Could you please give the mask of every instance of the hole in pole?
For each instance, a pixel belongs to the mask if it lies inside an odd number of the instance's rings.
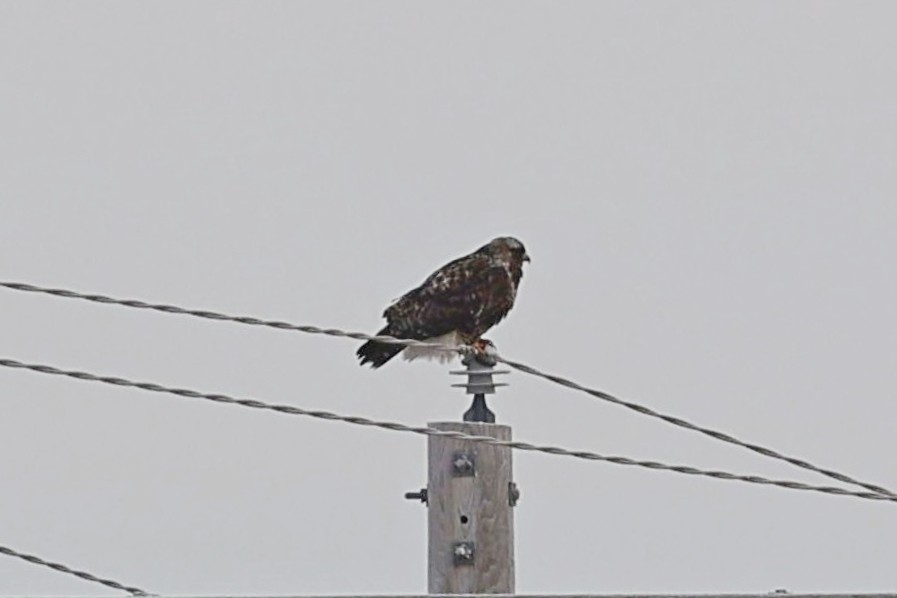
[[[469,520],[468,516],[464,515],[461,515],[460,518],[460,523],[466,525],[469,521]]]

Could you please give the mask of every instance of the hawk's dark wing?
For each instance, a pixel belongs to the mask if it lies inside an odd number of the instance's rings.
[[[409,292],[388,308],[384,314],[392,329],[406,333],[404,337],[422,339],[436,337],[457,330],[467,340],[474,340],[505,316],[512,306],[515,292],[509,274],[503,266],[494,264],[488,257],[474,254],[448,264],[429,277],[421,286]]]

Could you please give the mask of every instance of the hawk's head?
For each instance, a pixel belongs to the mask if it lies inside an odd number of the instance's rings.
[[[521,268],[523,262],[529,262],[530,259],[526,252],[524,245],[517,239],[513,237],[497,237],[479,250],[491,256],[505,261],[518,268]]]

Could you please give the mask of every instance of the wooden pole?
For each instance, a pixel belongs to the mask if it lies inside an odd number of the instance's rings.
[[[510,448],[430,435],[428,442],[428,485],[427,489],[429,542],[428,555],[428,593],[514,594],[513,504],[518,496],[512,481],[512,452]],[[503,440],[511,440],[511,427],[503,425],[467,422],[436,422],[427,425],[442,430],[459,431],[469,435],[488,436]]]

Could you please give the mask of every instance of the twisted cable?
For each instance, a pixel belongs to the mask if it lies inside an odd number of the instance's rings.
[[[169,314],[187,315],[207,319],[300,332],[418,347],[423,347],[461,353],[469,351],[467,347],[456,347],[435,343],[382,335],[372,335],[307,325],[299,325],[281,321],[267,320],[249,316],[235,316],[213,311],[192,309],[166,304],[152,303],[131,299],[120,299],[104,295],[82,293],[66,289],[44,287],[18,282],[0,281],[0,286],[9,289],[134,308],[151,310]],[[676,426],[703,434],[714,439],[741,447],[769,458],[783,461],[795,466],[818,473],[835,480],[864,488],[869,491],[893,497],[897,494],[883,486],[859,480],[843,473],[817,466],[805,460],[783,454],[768,448],[743,441],[731,435],[709,428],[702,427],[683,419],[658,412],[640,404],[623,400],[602,391],[584,386],[560,376],[545,373],[523,363],[499,357],[499,361],[519,371],[548,380],[560,385],[627,408],[643,415],[659,419]]]
[[[20,552],[4,546],[0,546],[0,553],[21,559],[34,564],[42,566],[77,577],[81,579],[103,585],[107,587],[127,592],[135,596],[149,596],[147,592],[139,588],[125,585],[113,580],[96,576],[88,572],[74,569],[63,564],[46,560],[34,555]]]
[[[895,493],[879,485],[861,481],[842,473],[817,466],[804,460],[786,455],[765,447],[746,442],[720,431],[702,427],[683,419],[655,411],[643,405],[624,400],[599,390],[586,387],[575,382],[559,376],[543,372],[525,364],[505,359],[499,356],[496,360],[522,372],[548,380],[562,386],[585,393],[597,398],[629,409],[641,414],[661,420],[679,427],[697,432],[718,440],[741,447],[770,458],[780,460],[804,469],[810,470],[839,481],[859,486],[876,493],[894,497]]]
[[[0,358],[0,366],[28,370],[44,374],[123,387],[132,387],[148,391],[235,405],[287,414],[341,422],[427,436],[439,436],[476,442],[515,449],[637,467],[763,485],[771,485],[783,488],[897,503],[897,497],[873,492],[854,491],[836,487],[816,486],[794,481],[771,479],[755,475],[743,475],[722,471],[706,470],[684,465],[671,465],[654,461],[637,460],[626,457],[602,455],[594,452],[571,450],[555,446],[537,445],[520,441],[505,441],[486,436],[479,436],[422,426],[411,426],[395,422],[373,420],[357,416],[347,416],[325,411],[306,409],[289,405],[267,403],[253,398],[240,398],[218,393],[207,393],[190,389],[170,387],[151,382],[144,382],[74,370],[61,369],[50,365],[26,363],[11,359]]]

